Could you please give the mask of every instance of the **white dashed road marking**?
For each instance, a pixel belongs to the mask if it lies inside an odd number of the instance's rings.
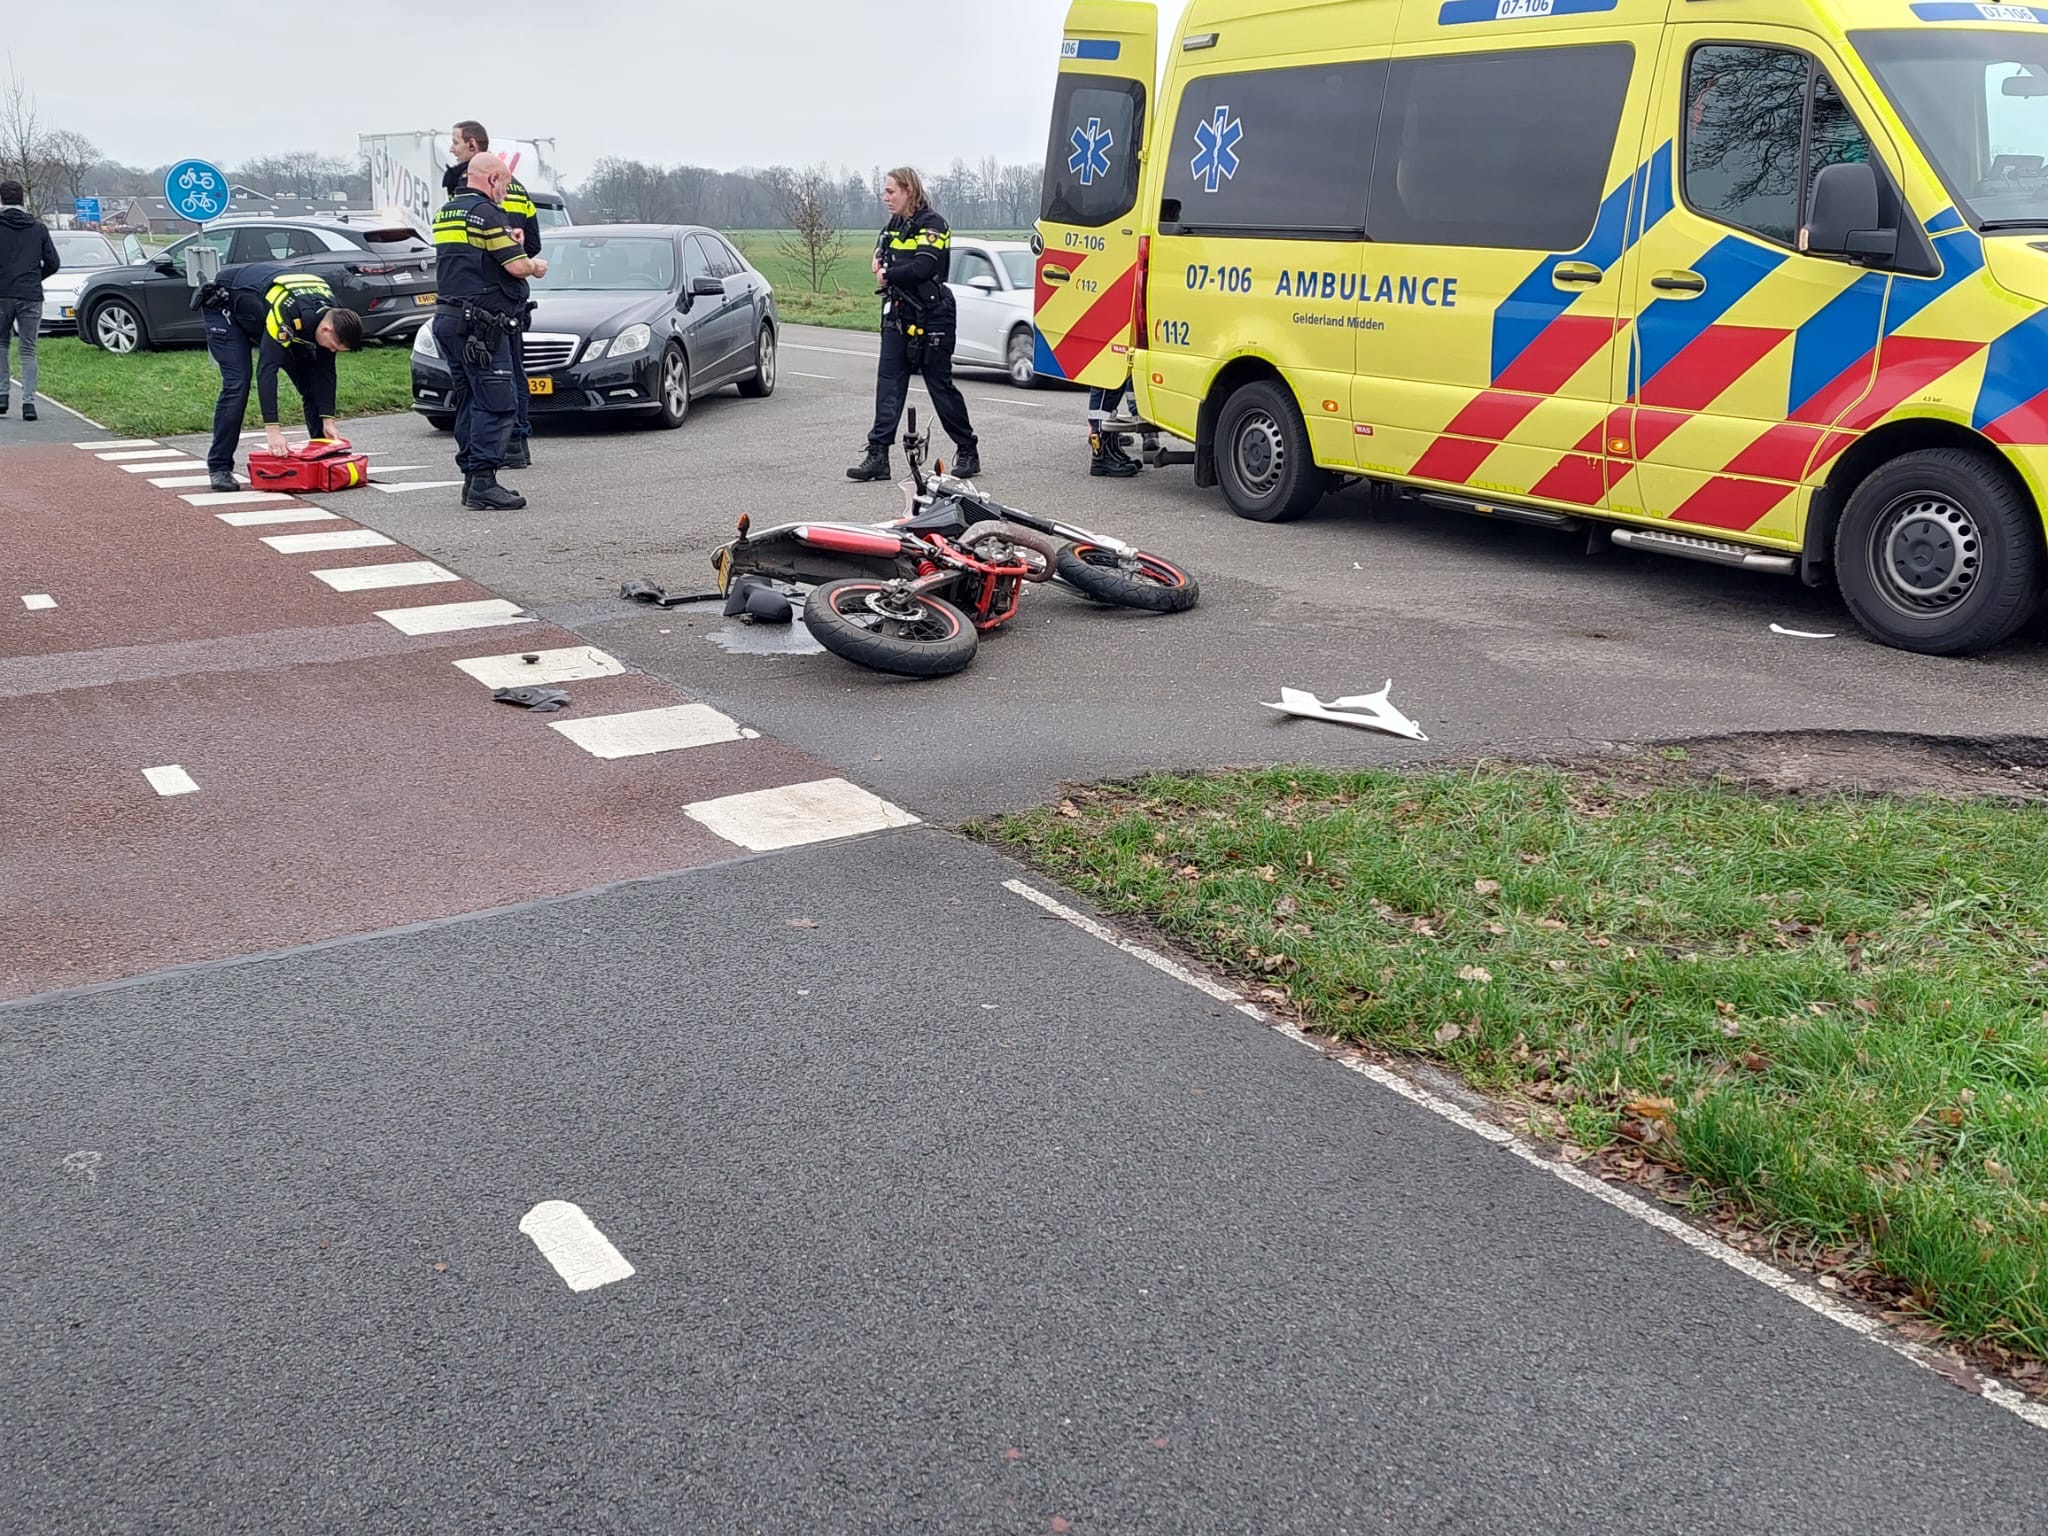
[[[306,534],[265,536],[261,541],[278,552],[287,554],[385,546],[393,545],[394,541],[382,534],[370,529],[359,528]]]
[[[119,462],[176,459],[187,457],[181,450],[158,447],[145,449],[131,449],[95,454],[103,462]]]
[[[151,479],[150,484],[159,488],[180,490],[206,488],[210,486],[211,478],[209,474],[198,474],[194,475],[176,475]],[[247,486],[248,482],[246,477],[238,474],[234,476],[239,485]],[[152,465],[152,469],[159,467]]]
[[[584,1292],[628,1278],[636,1271],[576,1203],[551,1199],[535,1206],[521,1219],[519,1227],[573,1292]]]
[[[160,796],[167,797],[196,793],[199,787],[186,770],[179,765],[166,765],[143,769],[145,778]]]
[[[461,577],[430,561],[415,561],[378,564],[314,571],[310,574],[337,591],[362,591],[460,581]]]
[[[216,513],[216,518],[231,527],[243,527],[339,520],[338,515],[315,507],[286,506],[238,512]]]
[[[415,636],[536,622],[533,617],[525,615],[517,604],[502,599],[434,605],[380,611],[376,615],[403,633]]]
[[[715,834],[750,851],[765,852],[918,824],[919,818],[844,779],[836,778],[717,798],[684,806],[685,814]]]
[[[758,732],[742,727],[722,713],[704,704],[683,705],[554,723],[550,727],[601,760],[626,758],[758,737]]]
[[[200,467],[203,462],[194,457],[179,455],[166,459],[122,464],[115,466],[132,475],[159,475],[173,470],[184,471]]]
[[[157,440],[145,439],[125,439],[123,440],[78,442],[72,445],[78,449],[95,452],[158,447],[162,445]]]
[[[292,497],[285,492],[246,491],[183,493],[179,499],[196,507],[210,507],[264,504],[291,501]]]
[[[595,647],[583,646],[531,652],[456,660],[453,665],[492,689],[530,685],[549,685],[623,674],[625,668],[619,661]],[[522,660],[522,654],[534,654],[538,660],[529,663]]]
[[[25,608],[30,611],[42,611],[54,609],[57,605],[53,596],[46,594],[25,594],[21,599]]]
[[[422,490],[458,487],[463,483],[456,481],[434,481],[407,483],[385,483],[373,480],[369,484],[373,489],[387,494],[408,492]]]

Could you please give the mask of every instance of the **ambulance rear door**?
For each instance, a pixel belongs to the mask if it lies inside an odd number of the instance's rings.
[[[1049,137],[1041,211],[1036,233],[1037,263],[1034,302],[1036,370],[1041,375],[1109,388],[1123,383],[1130,367],[1131,331],[1141,223],[1137,210],[1142,158],[1156,76],[1159,16],[1156,5],[1129,0],[1077,0],[1067,15]]]

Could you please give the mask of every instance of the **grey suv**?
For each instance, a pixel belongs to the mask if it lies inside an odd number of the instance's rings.
[[[326,278],[341,303],[362,315],[366,336],[405,340],[431,318],[435,292],[435,248],[414,229],[373,221],[307,218],[275,219],[246,216],[222,220],[178,241],[143,262],[92,274],[82,285],[76,303],[79,336],[111,353],[126,354],[145,348],[204,344],[201,314],[190,307],[192,292],[186,273],[186,253],[201,244],[220,251],[223,265],[283,259]]]

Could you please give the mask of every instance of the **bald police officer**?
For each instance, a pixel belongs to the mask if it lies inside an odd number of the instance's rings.
[[[530,467],[530,393],[525,366],[524,337],[533,306],[529,301],[519,330],[513,334],[512,344],[516,384],[517,419],[503,468],[516,469]],[[538,213],[530,193],[509,169],[506,190],[499,203],[508,224],[520,238],[526,256],[539,257],[542,251]],[[453,195],[466,184],[468,162],[490,148],[490,136],[482,124],[474,120],[463,120],[452,125],[450,151],[454,162],[444,175],[444,189]]]
[[[524,316],[528,277],[545,275],[546,259],[528,256],[499,205],[510,178],[504,163],[489,153],[477,153],[467,161],[465,186],[440,209],[435,221],[438,299],[433,323],[435,342],[456,378],[457,463],[464,476],[463,506],[474,510],[512,510],[526,506],[525,498],[497,483],[517,421],[517,376],[511,341]]]

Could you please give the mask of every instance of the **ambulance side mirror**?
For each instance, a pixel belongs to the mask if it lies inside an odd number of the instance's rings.
[[[1838,256],[1861,262],[1890,261],[1898,255],[1898,230],[1881,227],[1880,192],[1876,171],[1868,162],[1847,162],[1824,166],[1815,179],[1808,219],[1800,234],[1800,249],[1810,254]]]

